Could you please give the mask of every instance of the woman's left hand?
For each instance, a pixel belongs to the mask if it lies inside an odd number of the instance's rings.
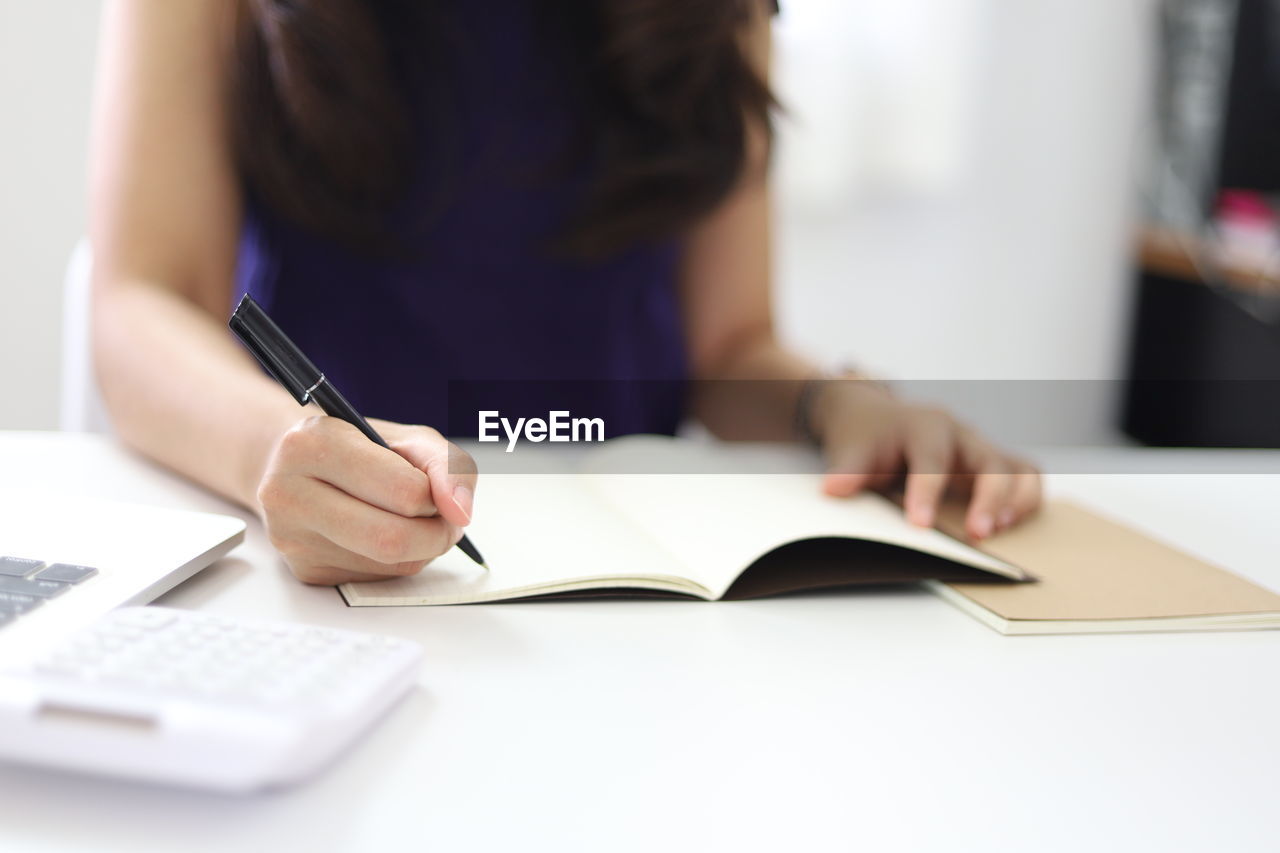
[[[1019,523],[1037,509],[1041,501],[1041,476],[1032,464],[1002,452],[945,411],[899,401],[874,382],[858,380],[831,380],[823,383],[811,399],[810,422],[829,462],[823,489],[832,496],[849,497],[867,488],[885,488],[905,476],[904,508],[910,522],[923,526],[934,526],[941,500],[948,494],[968,497],[965,530],[976,541]]]

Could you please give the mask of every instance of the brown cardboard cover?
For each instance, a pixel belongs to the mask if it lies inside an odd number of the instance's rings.
[[[1040,581],[1027,584],[952,583],[948,586],[1007,620],[1089,620],[1182,617],[1233,614],[1280,613],[1280,595],[1071,503],[1058,500],[1047,504],[1036,516],[1017,527],[989,539],[981,548],[993,555],[1026,569]]]

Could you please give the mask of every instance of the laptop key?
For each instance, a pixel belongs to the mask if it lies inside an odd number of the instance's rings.
[[[44,598],[53,598],[70,589],[70,584],[51,581],[0,576],[0,592],[13,593]]]
[[[47,567],[34,576],[36,580],[42,580],[76,584],[96,574],[98,570],[91,567],[70,564],[56,563]]]
[[[45,599],[29,595],[14,593],[0,592],[0,611],[9,612],[19,614],[26,612],[42,604]]]
[[[9,576],[24,577],[43,565],[43,561],[23,558],[0,556],[0,576]]]

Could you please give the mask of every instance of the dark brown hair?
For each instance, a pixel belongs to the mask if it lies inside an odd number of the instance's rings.
[[[403,82],[414,73],[430,77],[433,54],[429,46],[441,0],[241,0],[230,87],[233,145],[238,167],[249,191],[273,212],[302,227],[361,250],[379,245],[390,213],[413,174],[414,126]],[[710,211],[732,189],[746,167],[753,124],[767,145],[772,96],[744,53],[743,31],[759,0],[556,0],[573,42],[572,57],[593,112],[583,144],[596,167],[579,209],[567,224],[559,246],[582,257],[601,257],[635,244],[681,233]],[[413,50],[405,48],[405,32],[414,33]]]

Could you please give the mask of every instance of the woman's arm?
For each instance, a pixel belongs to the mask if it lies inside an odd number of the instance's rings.
[[[695,415],[718,437],[735,440],[786,440],[794,437],[794,414],[803,381],[818,374],[813,366],[783,349],[775,338],[771,302],[771,210],[768,177],[768,143],[763,127],[749,126],[747,163],[738,187],[688,238],[682,275],[682,302],[693,373],[699,381],[693,402]],[[760,11],[751,23],[743,48],[766,80],[771,54],[770,17]]]
[[[354,429],[331,418],[305,418],[292,399],[262,373],[224,327],[231,305],[241,210],[239,184],[230,154],[226,83],[237,3],[219,0],[114,0],[106,10],[91,162],[91,235],[94,253],[93,328],[95,362],[104,397],[121,438],[147,455],[263,516],[273,541],[301,579],[320,584],[413,572],[456,542],[469,516],[474,477],[449,475],[446,443],[433,429],[382,425],[399,456],[370,443]]]
[[[234,4],[219,0],[115,0],[105,10],[91,165],[91,234],[94,258],[93,340],[99,380],[116,429],[125,442],[238,503],[253,507],[257,485],[274,440],[299,418],[299,414],[224,331],[222,320],[230,311],[241,201],[227,146],[224,74],[229,54]]]
[[[945,412],[898,402],[876,385],[863,382],[824,382],[813,395],[802,395],[806,383],[821,375],[817,368],[781,347],[774,332],[771,299],[770,214],[765,135],[756,127],[750,141],[748,163],[738,189],[689,236],[682,275],[682,303],[695,382],[693,405],[695,415],[718,437],[737,440],[788,440],[796,437],[797,407],[804,403],[812,431],[821,443],[830,468],[823,487],[832,495],[850,496],[867,487],[881,487],[905,473],[907,516],[927,527],[935,522],[938,503],[948,490],[965,491],[971,496],[965,524],[970,535],[979,540],[1033,512],[1040,500],[1040,478],[1034,468],[997,450]],[[752,23],[748,49],[763,74],[769,61],[769,20],[763,13]]]

